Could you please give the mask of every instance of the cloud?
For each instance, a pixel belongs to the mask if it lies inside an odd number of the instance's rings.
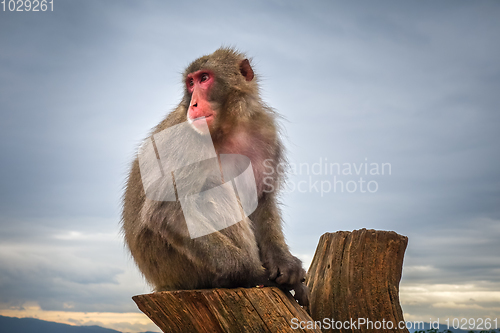
[[[0,113],[0,302],[9,307],[36,301],[43,311],[137,312],[129,296],[149,291],[123,246],[119,237],[120,199],[129,165],[141,140],[181,99],[180,71],[190,61],[223,45],[235,45],[252,56],[264,100],[287,118],[284,123],[290,162],[313,164],[321,158],[340,163],[391,162],[392,174],[365,179],[378,181],[377,193],[343,193],[291,192],[282,196],[286,235],[292,251],[308,262],[312,257],[320,235],[329,231],[371,228],[396,231],[409,237],[401,290],[405,311],[410,318],[443,315],[485,316],[498,313],[497,294],[500,263],[497,258],[500,219],[499,128],[500,46],[497,42],[500,8],[497,2],[354,3],[258,1],[247,4],[243,15],[239,5],[224,1],[212,3],[87,1],[58,3],[53,13],[3,13],[0,22]],[[459,287],[444,294],[434,289],[444,285]],[[290,181],[308,180],[306,176],[291,175]],[[331,175],[319,175],[314,180],[332,180]],[[192,16],[192,5],[202,14]],[[422,292],[409,289],[416,286],[424,288]],[[346,181],[360,177],[342,177]],[[483,298],[490,291],[492,299]]]
[[[406,286],[402,286],[400,299],[405,316],[405,320],[421,320],[429,322],[430,318],[434,320],[439,318],[441,322],[449,318],[450,322],[455,318],[487,318],[494,319],[500,308],[500,295],[496,292],[488,289],[492,287],[498,289],[499,285],[485,287],[478,284],[455,285],[449,284],[416,284]]]
[[[152,290],[139,277],[137,270],[125,254],[120,234],[114,233],[88,233],[81,231],[64,231],[59,229],[55,232],[46,231],[39,237],[27,230],[22,233],[24,237],[17,237],[10,240],[4,238],[0,244],[0,302],[13,306],[19,306],[25,302],[34,301],[44,310],[59,311],[69,310],[74,311],[138,311],[129,297]]]
[[[0,308],[0,314],[5,316],[22,318],[27,317],[56,322],[65,323],[71,325],[86,325],[84,326],[96,325],[113,329],[123,332],[141,332],[150,331],[159,332],[159,330],[147,316],[141,313],[117,313],[101,312],[97,313],[81,312],[53,311],[43,311],[38,304],[33,302],[28,302],[18,309],[13,308],[3,309]]]

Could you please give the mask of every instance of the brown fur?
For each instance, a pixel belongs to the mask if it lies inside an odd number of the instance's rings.
[[[283,148],[280,139],[274,111],[265,105],[260,98],[256,78],[243,76],[250,67],[240,68],[245,56],[231,49],[221,48],[210,55],[201,57],[190,64],[185,71],[184,76],[202,69],[215,73],[216,82],[210,96],[210,103],[218,112],[210,131],[217,154],[229,153],[245,155],[251,159],[258,190],[258,207],[247,219],[220,231],[194,239],[190,239],[179,201],[173,202],[158,202],[146,198],[142,183],[137,158],[133,163],[124,194],[122,221],[125,239],[138,266],[148,281],[154,285],[156,290],[195,289],[199,288],[253,286],[258,284],[271,285],[277,284],[285,289],[295,289],[296,297],[303,306],[308,302],[307,291],[302,283],[305,276],[300,260],[290,254],[282,232],[282,220],[276,197],[282,180],[279,174],[265,175],[263,164],[266,159],[276,169],[277,164],[283,162]],[[191,97],[187,89],[180,104],[153,130],[152,135],[169,127],[187,121],[186,116]],[[263,178],[271,176],[265,182],[274,186],[274,191],[267,193]]]

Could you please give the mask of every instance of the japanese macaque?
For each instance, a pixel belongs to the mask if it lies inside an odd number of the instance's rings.
[[[225,154],[236,154],[246,156],[251,163],[255,185],[255,206],[247,216],[242,213],[241,221],[198,237],[192,237],[186,221],[185,202],[181,200],[179,178],[175,172],[163,173],[164,179],[173,184],[177,192],[173,200],[169,201],[148,197],[144,182],[146,172],[140,164],[139,158],[133,162],[124,194],[122,219],[125,239],[135,261],[147,280],[154,286],[156,291],[213,288],[253,287],[259,285],[280,287],[285,290],[294,290],[294,296],[301,305],[308,305],[308,292],[304,284],[305,274],[301,261],[290,253],[282,231],[282,220],[277,200],[278,191],[283,180],[279,173],[269,175],[264,172],[271,166],[276,170],[278,164],[284,162],[283,148],[274,111],[262,102],[256,77],[249,61],[244,55],[230,48],[220,48],[210,55],[201,57],[190,64],[183,74],[184,95],[180,103],[152,132],[155,147],[153,155],[159,156],[165,145],[175,146],[170,142],[158,140],[157,134],[185,122],[187,135],[211,139],[216,156],[217,166],[222,171],[221,158]],[[198,167],[186,173],[196,180],[187,182],[184,190],[194,192],[220,185],[228,179],[217,179]],[[202,151],[189,151],[181,145],[171,148],[178,150],[165,158],[176,159],[181,151],[188,156],[194,156]],[[218,198],[214,197],[208,201],[217,216]],[[204,214],[198,214],[201,220],[205,218]],[[265,189],[272,188],[272,192]]]

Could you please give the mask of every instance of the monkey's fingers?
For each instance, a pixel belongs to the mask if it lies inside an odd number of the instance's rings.
[[[304,282],[305,274],[306,274],[305,270],[300,267],[297,267],[289,266],[284,269],[279,271],[283,272],[282,273],[276,280],[277,283],[282,284],[286,284],[294,286],[295,285],[300,284],[303,280]]]
[[[280,269],[281,274],[276,278],[276,282],[279,284],[288,285],[293,285],[293,283],[291,283],[292,271],[289,269],[284,269],[281,271]]]
[[[293,287],[294,291],[295,292],[293,297],[297,300],[300,305],[305,307],[309,306],[309,292],[307,286],[301,283],[298,284]]]
[[[269,280],[274,281],[278,278],[281,274],[279,267],[276,265],[271,266],[273,267],[268,267],[269,275]]]

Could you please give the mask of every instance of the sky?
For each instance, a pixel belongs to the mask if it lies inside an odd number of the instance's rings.
[[[37,318],[75,324],[96,324],[126,332],[159,331],[136,307],[130,297],[151,291],[125,248],[120,231],[121,196],[128,169],[142,140],[180,101],[183,91],[180,74],[190,62],[223,46],[232,46],[247,54],[260,81],[262,98],[283,116],[281,123],[291,169],[286,193],[281,197],[287,240],[293,254],[309,266],[322,233],[363,228],[394,231],[409,237],[400,289],[401,303],[406,320],[469,318],[500,318],[500,42],[500,3],[496,1],[397,2],[268,1],[62,1],[54,0],[53,12],[0,12],[0,315]]]

